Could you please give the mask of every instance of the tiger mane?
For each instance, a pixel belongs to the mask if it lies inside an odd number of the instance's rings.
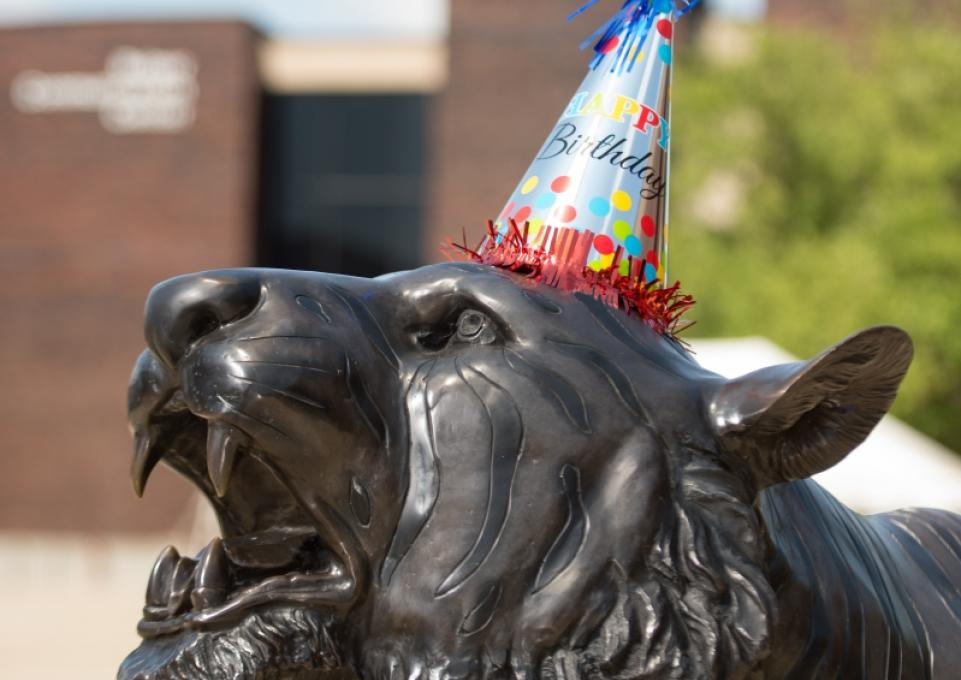
[[[613,564],[612,576],[617,589],[617,600],[584,649],[556,651],[543,660],[540,671],[544,678],[566,678],[574,668],[581,677],[682,679],[712,677],[730,679],[745,678],[766,656],[776,613],[776,597],[764,571],[765,549],[759,520],[754,510],[747,485],[708,452],[682,447],[673,453],[682,460],[674,473],[672,503],[647,559],[635,566]]]

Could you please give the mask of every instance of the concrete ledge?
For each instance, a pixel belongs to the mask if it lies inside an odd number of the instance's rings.
[[[448,76],[448,58],[446,45],[441,42],[348,42],[284,41],[266,40],[258,46],[258,59],[261,76],[265,86],[270,91],[281,93],[430,93],[438,90],[446,83]]]

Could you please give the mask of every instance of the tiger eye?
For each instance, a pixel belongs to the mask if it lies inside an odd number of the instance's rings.
[[[487,317],[481,313],[473,310],[467,310],[460,315],[457,323],[458,333],[465,338],[472,338],[478,335],[484,328],[487,321]]]

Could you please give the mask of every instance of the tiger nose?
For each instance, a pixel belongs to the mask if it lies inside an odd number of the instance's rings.
[[[148,345],[168,366],[174,367],[197,340],[229,323],[245,317],[257,307],[261,297],[262,282],[256,272],[240,270],[222,270],[182,276],[161,283],[152,290],[147,300],[145,312],[145,334]]]

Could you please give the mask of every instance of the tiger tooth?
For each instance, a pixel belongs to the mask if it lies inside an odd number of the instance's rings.
[[[208,545],[197,567],[196,584],[199,587],[211,588],[224,591],[227,587],[227,574],[228,560],[221,537],[214,537]]]
[[[246,436],[234,427],[220,421],[212,421],[208,424],[207,447],[207,459],[208,473],[218,497],[222,497],[226,494],[235,464],[239,447],[246,440]]]
[[[164,606],[167,602],[174,570],[180,558],[179,554],[175,547],[167,545],[159,555],[153,566],[148,583],[145,600],[148,606]]]
[[[219,537],[213,539],[203,551],[195,571],[194,588],[191,594],[191,600],[194,610],[200,610],[221,604],[225,601],[228,582],[227,558],[222,541]]]
[[[174,566],[171,581],[171,585],[167,603],[169,614],[175,616],[186,610],[190,602],[190,594],[193,587],[196,565],[196,561],[189,558],[181,557]]]
[[[131,468],[131,477],[135,493],[138,497],[142,497],[148,479],[152,471],[161,457],[162,451],[160,447],[154,446],[148,430],[142,429],[134,432],[134,453]]]

